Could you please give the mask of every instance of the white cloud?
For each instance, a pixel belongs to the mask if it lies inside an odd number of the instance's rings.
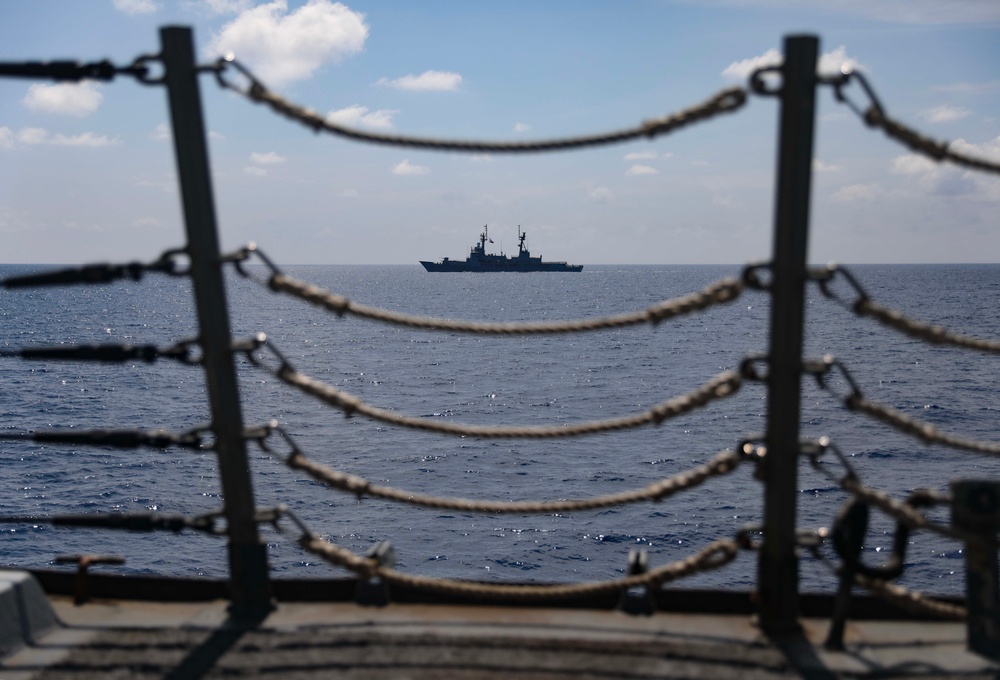
[[[908,175],[921,174],[934,171],[937,167],[936,163],[924,156],[916,154],[906,154],[893,159],[890,170],[893,174]]]
[[[267,165],[280,164],[286,162],[286,158],[281,156],[275,152],[262,153],[252,152],[250,156],[251,162],[258,165]]]
[[[329,112],[326,117],[328,121],[345,126],[365,126],[375,128],[389,129],[393,127],[392,118],[399,110],[383,109],[370,112],[368,108],[360,105],[356,105]]]
[[[210,13],[216,14],[216,15],[237,13],[248,9],[252,6],[250,0],[200,0],[199,6],[208,9]]]
[[[262,177],[267,175],[267,171],[265,169],[258,166],[246,166],[243,170],[244,173],[249,175],[258,177]]]
[[[21,103],[28,108],[34,111],[46,113],[79,116],[84,116],[92,113],[97,110],[103,100],[103,96],[97,84],[91,81],[85,81],[80,83],[60,83],[52,85],[38,84],[31,85]]]
[[[325,63],[338,61],[343,56],[359,52],[363,49],[369,30],[364,21],[364,15],[349,9],[345,5],[324,0],[313,0],[289,13],[287,0],[274,1],[245,10],[213,36],[207,48],[211,58],[230,51],[255,71],[265,84],[278,85],[311,77],[316,70]]]
[[[771,48],[761,55],[738,61],[733,62],[722,71],[722,75],[726,78],[736,80],[744,80],[749,77],[751,73],[760,68],[779,65],[783,62],[783,58],[780,52],[776,48]]]
[[[135,220],[132,224],[136,227],[153,228],[163,226],[164,224],[163,220],[152,216],[147,216]]]
[[[606,203],[610,201],[615,197],[612,191],[605,186],[591,188],[587,193],[587,201],[593,203]]]
[[[640,152],[633,152],[626,154],[622,159],[628,161],[633,161],[654,159],[658,157],[657,151],[642,151]]]
[[[833,164],[824,163],[824,162],[818,159],[813,159],[812,166],[813,172],[819,173],[836,172],[841,170],[841,167]]]
[[[647,165],[638,164],[634,164],[624,173],[629,176],[640,175],[659,174],[657,169]]]
[[[91,132],[82,133],[78,135],[68,136],[60,133],[50,134],[43,128],[22,128],[17,135],[17,141],[26,145],[44,145],[86,147],[95,148],[116,145],[122,143],[117,139],[113,139]]]
[[[463,77],[459,73],[429,70],[417,76],[409,75],[394,79],[382,78],[375,84],[383,85],[405,90],[418,91],[454,91],[458,89]]]
[[[146,14],[157,12],[158,7],[153,0],[113,0],[114,7],[121,12],[131,15]]]
[[[0,128],[0,149],[12,149],[14,145],[14,132],[8,127],[4,126]]]
[[[513,129],[515,133],[523,133],[528,131],[532,128],[530,125],[522,122],[518,122],[514,125]]]
[[[919,115],[922,119],[932,123],[946,123],[956,121],[971,115],[971,111],[963,108],[946,105],[941,105],[920,112]]]
[[[817,72],[823,74],[836,74],[841,72],[842,67],[846,65],[852,70],[865,71],[866,69],[861,63],[847,55],[845,46],[842,45],[829,52],[821,54],[817,68]]]
[[[341,191],[339,195],[344,198],[358,198],[359,194],[358,190],[351,188],[353,189],[346,189]]]
[[[423,166],[412,164],[406,159],[405,159],[392,168],[392,173],[398,175],[423,175],[429,173],[429,168]]]
[[[758,68],[774,66],[780,66],[783,62],[783,56],[776,48],[772,48],[758,56],[733,62],[722,71],[723,77],[734,80],[745,80]],[[841,45],[829,52],[821,54],[818,60],[817,73],[828,74],[840,72],[842,66],[847,65],[855,70],[864,71],[865,67],[861,63],[847,55],[845,46]]]
[[[150,135],[150,139],[157,141],[170,141],[172,138],[172,133],[169,125],[165,123],[159,123]]]
[[[468,161],[476,163],[489,163],[494,161],[492,156],[488,154],[475,154],[468,157]]]
[[[224,134],[214,131],[209,131],[207,136],[211,139],[219,141],[225,140],[226,138]]]
[[[855,184],[843,187],[832,195],[833,199],[840,202],[870,202],[874,200],[882,194],[882,189],[877,185]]]
[[[893,159],[890,171],[894,174],[906,176],[906,181],[911,183],[913,190],[922,195],[971,198],[988,201],[1000,201],[1000,178],[978,172],[967,170],[948,163],[937,163],[923,156],[915,154],[906,154]],[[993,140],[980,144],[969,143],[962,139],[954,140],[948,149],[971,157],[1000,163],[1000,136]]]

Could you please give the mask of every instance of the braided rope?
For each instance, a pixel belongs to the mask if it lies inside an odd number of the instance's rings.
[[[665,420],[678,416],[715,400],[730,396],[738,390],[743,381],[738,372],[726,372],[718,375],[705,384],[688,393],[660,403],[641,413],[605,420],[594,420],[575,424],[551,426],[529,426],[515,427],[441,423],[410,416],[401,415],[367,404],[358,397],[335,388],[289,368],[284,367],[271,372],[280,380],[350,415],[356,413],[392,425],[444,434],[490,438],[551,438],[588,435],[661,423]]]
[[[543,585],[486,584],[447,579],[440,579],[406,574],[381,565],[375,559],[357,556],[350,551],[314,535],[304,534],[298,542],[301,547],[333,565],[343,567],[366,579],[378,577],[389,583],[436,593],[462,596],[502,598],[506,600],[527,601],[543,599],[572,599],[619,592],[628,588],[643,586],[654,588],[667,582],[696,573],[717,569],[732,561],[738,555],[739,547],[735,541],[727,539],[717,540],[696,553],[680,560],[660,566],[645,573],[608,581],[573,584]]]
[[[712,284],[701,291],[661,302],[644,310],[612,316],[590,319],[547,322],[503,322],[499,323],[477,322],[416,316],[363,305],[318,287],[282,274],[275,274],[269,281],[269,287],[273,290],[291,295],[341,316],[349,314],[364,318],[418,329],[502,335],[551,334],[617,328],[648,323],[656,324],[676,316],[690,313],[735,300],[743,290],[743,283],[737,278],[726,278]]]
[[[864,120],[869,126],[881,128],[886,135],[902,143],[911,149],[939,161],[946,160],[971,169],[1000,174],[1000,163],[972,157],[950,150],[950,143],[937,141],[918,132],[900,122],[889,118],[879,107],[873,106],[864,113]]]
[[[1000,341],[973,338],[949,332],[942,326],[929,324],[906,317],[902,312],[885,307],[863,296],[854,304],[854,311],[860,316],[871,316],[881,323],[912,337],[936,344],[947,344],[991,353],[1000,354]]]
[[[453,510],[461,512],[539,514],[589,510],[650,500],[659,501],[680,491],[698,486],[711,477],[722,475],[734,470],[740,463],[740,455],[733,451],[721,452],[705,464],[638,489],[580,500],[502,502],[440,497],[411,493],[400,489],[376,485],[361,477],[334,470],[309,459],[297,450],[285,460],[286,464],[293,469],[302,470],[315,479],[333,488],[354,493],[359,499],[364,495],[431,508]]]
[[[901,586],[878,579],[870,578],[860,574],[855,574],[855,583],[865,588],[875,595],[907,611],[920,614],[929,614],[938,618],[949,620],[962,621],[967,618],[967,609],[961,606],[935,600],[926,596],[921,593],[909,590]]]
[[[665,116],[647,121],[636,127],[615,132],[567,138],[522,142],[461,141],[372,133],[339,125],[305,107],[293,103],[270,91],[241,65],[229,62],[248,77],[252,83],[245,89],[239,88],[218,77],[221,85],[238,93],[250,101],[266,105],[274,112],[301,124],[317,133],[326,132],[356,141],[394,146],[447,151],[458,151],[480,153],[514,153],[555,151],[620,143],[639,138],[651,139],[723,113],[733,112],[743,107],[747,100],[747,91],[740,87],[724,89],[702,103]]]
[[[857,393],[853,393],[845,399],[847,408],[860,411],[895,428],[902,432],[916,437],[928,444],[939,443],[970,452],[992,455],[1000,455],[1000,444],[975,440],[961,437],[940,431],[937,427],[914,419],[891,407],[871,401]]]

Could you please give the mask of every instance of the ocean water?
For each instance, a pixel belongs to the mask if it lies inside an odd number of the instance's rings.
[[[406,329],[356,318],[340,318],[232,275],[226,278],[235,337],[265,332],[296,368],[380,407],[427,419],[493,425],[555,424],[628,415],[690,390],[767,346],[769,307],[765,293],[749,291],[728,305],[658,325],[583,334],[502,338]],[[253,482],[259,506],[287,503],[316,533],[360,553],[383,539],[395,545],[399,569],[424,575],[502,581],[585,581],[620,577],[630,548],[646,548],[653,566],[682,557],[761,519],[762,488],[749,465],[661,502],[549,515],[482,515],[429,510],[333,491],[297,473],[250,445]],[[336,411],[287,387],[242,359],[237,362],[246,423],[278,419],[307,455],[329,466],[412,492],[497,500],[580,498],[633,489],[691,468],[764,428],[765,394],[762,385],[748,383],[734,396],[656,427],[561,440],[481,440],[403,430]],[[481,320],[571,319],[634,311],[740,273],[736,266],[586,266],[581,274],[428,274],[417,266],[288,266],[287,273],[369,305],[417,314]],[[807,304],[807,356],[834,355],[847,365],[866,396],[962,436],[1000,442],[996,356],[927,345],[855,315],[811,288]],[[0,514],[48,516],[63,513],[146,511],[199,514],[222,505],[213,453],[181,450],[123,450],[1,441]],[[209,421],[202,369],[170,362],[109,365],[2,358],[0,364],[2,427],[8,433],[64,428],[189,428]],[[169,344],[196,334],[190,281],[151,274],[140,282],[0,292],[0,348],[114,342]],[[993,458],[923,444],[851,411],[808,377],[803,382],[803,437],[830,436],[866,484],[903,498],[914,488],[946,489],[951,478],[997,478],[1000,462]],[[147,534],[0,524],[0,561],[7,566],[47,567],[58,554],[83,552],[121,554],[128,562],[107,572],[221,576],[227,572],[224,539],[187,532]],[[1000,339],[1000,266],[858,266],[852,269],[877,301],[964,334]],[[960,544],[918,531],[911,538],[901,584],[942,595],[962,592],[964,563]],[[803,460],[799,477],[799,526],[828,527],[847,496]],[[294,526],[282,534],[263,527],[274,575],[292,577],[345,575],[296,547]],[[746,553],[721,570],[687,579],[680,586],[746,589],[755,583],[757,555]],[[894,523],[874,511],[863,558],[874,565],[891,549]],[[802,589],[832,592],[836,582],[824,564],[803,556]],[[2,266],[2,277],[45,267]],[[827,381],[837,394],[847,393],[841,375]],[[946,523],[947,508],[930,513]]]

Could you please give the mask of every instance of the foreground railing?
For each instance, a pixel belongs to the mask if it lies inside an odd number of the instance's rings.
[[[813,375],[829,390],[828,373],[840,370],[851,389],[842,404],[923,441],[992,456],[1000,453],[1000,445],[945,433],[867,398],[840,360],[803,358],[803,309],[806,288],[814,282],[828,296],[895,329],[925,341],[1000,354],[1000,342],[963,337],[886,308],[871,299],[854,276],[845,269],[808,270],[806,263],[815,99],[818,86],[831,86],[837,99],[851,106],[869,124],[926,156],[982,171],[1000,173],[999,164],[965,156],[890,119],[864,76],[846,71],[833,77],[817,76],[818,39],[806,35],[786,39],[784,65],[755,71],[747,88],[728,89],[695,106],[623,131],[573,138],[516,143],[442,140],[369,133],[339,126],[269,91],[247,68],[230,58],[202,67],[195,62],[190,29],[162,28],[160,55],[138,57],[132,65],[52,63],[0,64],[0,75],[63,80],[130,78],[167,89],[188,243],[148,263],[95,265],[6,279],[5,288],[109,282],[153,272],[192,278],[199,326],[198,337],[166,346],[107,345],[7,350],[2,355],[33,359],[115,362],[166,359],[204,367],[212,416],[211,425],[181,433],[136,430],[58,431],[3,435],[10,438],[100,446],[211,449],[217,456],[224,497],[224,510],[191,517],[139,514],[17,518],[66,526],[100,526],[144,531],[188,529],[227,536],[233,613],[256,617],[272,606],[267,557],[257,526],[287,516],[302,530],[298,545],[327,561],[357,573],[375,602],[386,600],[385,582],[440,593],[503,601],[549,600],[654,588],[682,576],[723,566],[744,550],[758,551],[758,604],[762,626],[776,632],[797,628],[799,613],[799,549],[804,548],[826,561],[817,546],[829,538],[841,559],[839,597],[828,645],[840,647],[852,588],[859,584],[899,605],[943,618],[968,618],[972,648],[995,656],[1000,648],[1000,597],[997,590],[997,531],[1000,526],[1000,485],[993,482],[956,482],[950,495],[919,490],[904,502],[863,484],[844,454],[830,440],[802,441],[799,433],[802,376]],[[691,124],[740,109],[751,94],[778,97],[780,112],[773,255],[769,263],[746,266],[740,278],[722,280],[703,290],[634,312],[565,322],[490,323],[419,317],[368,306],[286,275],[254,245],[224,256],[219,247],[197,75],[212,72],[220,85],[312,129],[364,142],[464,152],[531,153],[604,145],[674,132]],[[262,285],[335,314],[423,330],[508,336],[588,332],[648,323],[654,325],[730,302],[749,289],[767,292],[771,300],[770,340],[766,355],[735,358],[741,369],[720,374],[689,393],[666,400],[642,412],[603,420],[542,426],[488,426],[439,423],[387,410],[298,371],[267,337],[233,340],[223,283],[223,269],[228,266],[253,279],[244,262],[260,257],[271,272]],[[764,485],[763,525],[715,541],[685,559],[652,568],[637,553],[625,578],[597,583],[546,585],[487,584],[413,576],[394,569],[391,545],[381,544],[362,557],[319,537],[284,507],[258,509],[255,504],[246,451],[248,441],[330,488],[358,496],[471,512],[549,513],[659,500],[693,488],[749,462]],[[767,385],[766,433],[750,437],[699,466],[636,490],[591,498],[504,502],[427,495],[385,486],[311,460],[277,422],[249,428],[243,421],[234,365],[236,353],[289,386],[337,409],[392,425],[432,431],[442,435],[505,438],[573,437],[655,425],[734,394],[746,380]],[[968,610],[928,599],[889,582],[902,572],[909,531],[928,529],[966,544]],[[831,531],[801,531],[796,517],[797,475],[803,457],[850,495]],[[877,568],[859,560],[871,505],[898,521],[893,559]],[[950,503],[952,526],[933,524],[920,508]],[[856,81],[872,103],[862,112],[844,93]],[[858,296],[852,303],[841,299],[831,284],[842,276]],[[162,78],[150,77],[150,64],[162,66]],[[831,473],[830,456],[843,472]]]

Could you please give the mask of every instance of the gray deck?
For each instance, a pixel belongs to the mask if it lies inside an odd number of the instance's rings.
[[[510,678],[567,679],[650,678],[923,677],[1000,678],[1000,667],[965,650],[963,625],[950,623],[862,621],[848,625],[846,652],[826,652],[821,644],[827,630],[825,621],[804,620],[804,637],[769,641],[747,617],[660,613],[646,618],[608,611],[393,604],[384,608],[361,607],[354,604],[283,604],[256,628],[243,628],[227,623],[226,602],[168,604],[100,600],[77,608],[68,598],[51,599],[61,624],[2,662],[1,680],[88,678],[112,679],[273,677],[278,678]]]

